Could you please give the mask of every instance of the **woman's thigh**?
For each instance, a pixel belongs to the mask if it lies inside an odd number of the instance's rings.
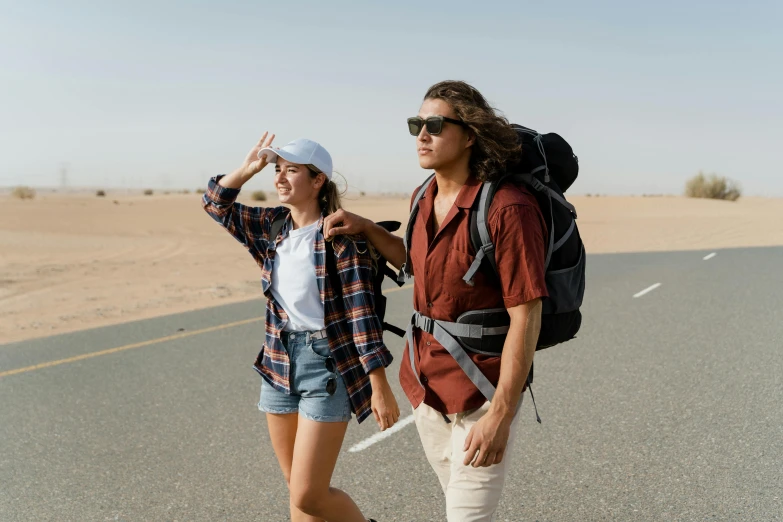
[[[301,491],[320,492],[328,491],[334,469],[337,461],[347,428],[348,422],[318,422],[300,416],[298,421],[291,473],[291,482],[292,488],[297,488]]]
[[[272,446],[286,481],[290,484],[291,473],[296,437],[298,429],[299,417],[298,413],[280,414],[267,413],[266,416]]]

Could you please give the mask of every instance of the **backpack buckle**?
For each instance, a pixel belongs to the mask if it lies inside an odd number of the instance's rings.
[[[416,319],[414,325],[418,328],[427,333],[432,335],[434,330],[434,321],[432,318],[416,313]]]

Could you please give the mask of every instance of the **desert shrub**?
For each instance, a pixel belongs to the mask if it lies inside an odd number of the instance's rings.
[[[103,190],[100,190],[96,191],[96,196],[99,197],[105,197],[106,195],[105,191]]]
[[[30,187],[24,186],[18,186],[13,189],[12,193],[11,193],[13,197],[24,200],[25,199],[33,199],[36,194],[35,190]]]
[[[265,192],[263,191],[253,191],[251,195],[251,199],[255,201],[265,201],[267,200],[267,196]]]
[[[150,196],[154,194],[154,191],[151,189],[145,189],[143,192],[144,195],[146,196]]]
[[[714,199],[736,201],[741,195],[741,189],[738,183],[725,177],[718,176],[715,174],[705,175],[702,171],[697,174],[686,182],[685,195],[689,197]]]

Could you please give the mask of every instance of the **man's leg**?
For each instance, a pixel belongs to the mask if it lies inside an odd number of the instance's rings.
[[[450,478],[452,445],[451,436],[453,423],[447,423],[441,413],[423,403],[413,410],[414,420],[427,458],[431,466],[437,475],[445,496]],[[455,415],[448,416],[453,420]]]
[[[463,449],[465,440],[471,428],[489,409],[488,401],[480,409],[464,414],[458,414],[453,424],[451,442],[451,459],[450,478],[446,490],[447,516],[449,522],[491,522],[500,500],[512,453],[515,436],[518,430],[519,411],[512,423],[508,443],[502,462],[488,467],[478,467],[466,466],[462,463],[465,456]]]

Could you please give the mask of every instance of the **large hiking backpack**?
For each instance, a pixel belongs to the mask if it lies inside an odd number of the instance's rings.
[[[470,236],[473,247],[477,253],[476,260],[464,279],[470,285],[478,266],[489,267],[492,274],[497,272],[494,253],[496,246],[492,244],[487,226],[488,214],[493,196],[502,183],[512,183],[526,188],[533,194],[548,225],[548,242],[545,261],[545,278],[549,297],[543,300],[541,324],[541,329],[536,349],[540,350],[573,339],[580,328],[582,316],[580,310],[584,294],[586,260],[584,247],[576,224],[577,214],[575,208],[565,199],[564,192],[573,184],[578,174],[578,160],[568,143],[556,133],[540,134],[533,130],[517,125],[513,125],[519,136],[523,149],[520,162],[511,171],[496,181],[484,183],[476,205],[470,210]]]
[[[386,304],[386,298],[382,291],[383,280],[387,277],[393,281],[400,287],[403,283],[397,281],[397,275],[388,265],[386,259],[381,256],[377,260],[377,268],[373,273],[373,280],[374,308],[376,315],[382,324],[383,329],[401,337],[405,336],[405,331],[398,327],[385,322]],[[328,239],[325,243],[325,254],[326,270],[332,287],[339,304],[342,298],[342,286],[336,266],[336,259],[333,247],[332,241]],[[286,214],[278,214],[270,228],[270,238],[276,238],[282,230],[286,219]],[[401,223],[394,221],[384,221],[376,223],[390,232],[400,229]]]
[[[549,222],[545,264],[545,277],[549,297],[543,300],[540,332],[536,351],[573,339],[581,326],[581,307],[585,285],[586,254],[576,223],[576,210],[563,196],[578,175],[578,160],[568,143],[559,135],[552,133],[542,135],[533,130],[513,124],[522,145],[522,154],[518,163],[496,180],[484,183],[474,206],[470,211],[470,230],[471,242],[476,254],[473,264],[463,278],[466,283],[472,285],[477,270],[483,270],[491,277],[496,277],[495,249],[503,247],[492,243],[487,224],[490,205],[499,186],[504,183],[513,183],[526,188],[534,195],[544,217]],[[504,308],[492,309],[467,311],[459,316],[456,322],[435,320],[415,311],[407,331],[411,361],[413,357],[412,328],[419,328],[433,335],[444,346],[486,398],[491,401],[495,388],[472,361],[465,351],[497,356],[501,354],[511,319]],[[409,246],[419,201],[434,178],[434,173],[419,189],[413,202],[405,238],[406,260],[399,274],[399,282],[409,276],[410,257]],[[527,382],[532,382],[532,369]]]

